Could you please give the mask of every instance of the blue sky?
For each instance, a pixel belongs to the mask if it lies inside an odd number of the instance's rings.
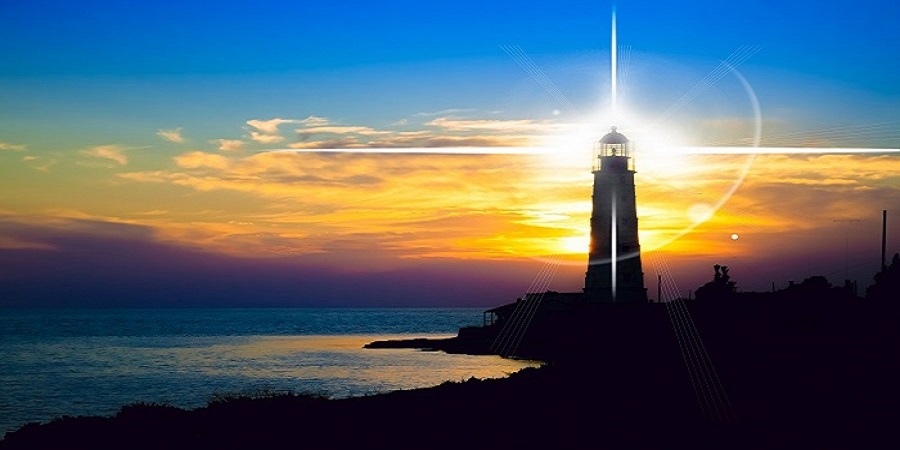
[[[116,2],[90,1],[71,3],[34,1],[3,4],[0,32],[0,116],[7,139],[41,137],[48,122],[64,130],[78,118],[71,135],[104,128],[133,136],[140,126],[181,127],[207,140],[241,133],[241,124],[249,118],[318,115],[355,123],[386,124],[416,113],[455,108],[503,111],[510,116],[527,117],[546,113],[556,106],[498,46],[519,45],[580,107],[597,102],[606,94],[610,3],[606,2],[462,2],[442,3],[396,1],[363,3],[329,2]],[[836,2],[665,2],[619,1],[620,45],[631,47],[635,69],[643,62],[679,68],[687,79],[698,79],[742,45],[757,45],[761,50],[741,66],[769,113],[785,108],[815,115],[831,110],[822,120],[829,124],[862,122],[895,111],[900,89],[899,33],[894,22],[899,7],[888,1]],[[664,80],[655,79],[632,94],[650,99],[647,109],[663,110],[684,86],[675,83],[668,92]]]
[[[566,53],[606,48],[609,2],[559,1],[555,2],[465,1],[438,3],[403,1],[361,2],[296,2],[274,1],[236,2],[135,2],[90,0],[76,3],[35,1],[4,4],[3,74],[105,74],[120,75],[178,73],[262,73],[461,58],[497,57],[497,44],[514,42],[536,53]],[[898,64],[889,52],[898,43],[894,19],[899,8],[890,1],[827,2],[732,2],[698,1],[673,2],[631,1],[618,3],[623,42],[645,50],[665,54],[719,58],[744,42],[766,46],[765,59],[779,66],[851,76],[869,73],[874,61],[881,60],[889,70]]]

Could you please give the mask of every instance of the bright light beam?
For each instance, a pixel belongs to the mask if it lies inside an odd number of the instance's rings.
[[[752,147],[740,146],[736,147],[718,146],[682,146],[669,148],[673,153],[680,154],[707,155],[748,155],[771,154],[855,154],[888,153],[899,153],[900,149],[890,148],[848,148],[834,147],[828,148],[806,147]]]
[[[361,147],[359,148],[321,148],[299,149],[280,149],[262,150],[259,152],[318,153],[356,153],[379,154],[421,154],[444,155],[555,155],[561,152],[560,148],[552,147],[397,147],[387,148]],[[835,147],[827,148],[805,147],[760,147],[738,146],[733,147],[723,146],[678,146],[660,150],[661,153],[669,152],[673,154],[694,155],[752,155],[775,154],[865,154],[900,153],[900,149],[894,148],[847,148]]]
[[[613,6],[612,14],[611,35],[611,59],[610,63],[611,77],[611,111],[614,122],[618,119],[617,114],[617,44],[616,21],[616,17],[615,6]]]
[[[500,48],[510,56],[529,76],[546,90],[548,94],[573,113],[578,114],[578,109],[568,99],[553,82],[536,64],[533,60],[522,48],[517,45],[513,46],[501,45]]]
[[[540,155],[558,153],[557,149],[546,147],[358,147],[360,148],[320,148],[298,149],[282,149],[262,150],[259,152],[309,153],[355,153],[378,154],[420,154],[443,155],[512,155],[517,154]]]

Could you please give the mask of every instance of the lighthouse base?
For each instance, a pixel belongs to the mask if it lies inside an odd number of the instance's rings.
[[[607,303],[644,303],[648,302],[646,288],[640,287],[621,287],[616,289],[615,297],[611,288],[584,288],[584,297],[587,302]]]

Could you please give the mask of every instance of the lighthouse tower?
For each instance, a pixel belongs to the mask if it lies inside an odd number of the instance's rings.
[[[633,161],[631,155],[631,142],[613,126],[610,132],[603,137],[596,146],[592,172],[594,176],[591,223],[591,236],[588,267],[585,280],[584,293],[587,300],[593,302],[648,302],[644,284],[638,236],[638,222],[636,210]]]

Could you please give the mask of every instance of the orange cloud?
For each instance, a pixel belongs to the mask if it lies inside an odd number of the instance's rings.
[[[219,150],[228,153],[232,153],[239,152],[244,149],[245,144],[243,140],[237,139],[217,139],[210,142],[217,145]]]
[[[218,169],[224,169],[228,167],[229,163],[229,159],[221,155],[201,152],[199,151],[194,151],[180,155],[174,158],[175,162],[179,167],[191,169],[203,168]]]
[[[126,155],[124,155],[124,148],[117,145],[101,145],[103,146],[98,146],[82,151],[81,154],[89,157],[103,159],[111,161],[121,165],[125,165],[128,163],[128,159]]]
[[[252,140],[260,143],[267,144],[274,144],[279,143],[284,141],[284,137],[276,134],[268,134],[255,131],[252,131],[250,136]]]
[[[365,145],[360,143],[356,138],[349,137],[347,138],[328,140],[319,140],[307,142],[297,142],[289,144],[289,148],[298,149],[318,149],[341,148],[353,148],[364,147]]]
[[[92,200],[90,187],[67,187],[68,201],[47,186],[39,197],[40,204],[79,209],[108,220],[147,225],[162,240],[240,256],[269,257],[310,254],[336,265],[350,257],[358,267],[407,264],[414,259],[433,258],[517,260],[559,253],[572,253],[573,273],[583,270],[591,204],[590,152],[546,155],[436,155],[266,152],[247,154],[222,149],[239,148],[245,140],[215,140],[224,153],[190,151],[171,158],[167,166],[110,175],[117,188],[101,201]],[[818,244],[805,234],[833,239],[833,219],[863,217],[897,202],[900,164],[895,156],[859,155],[708,155],[700,156],[656,154],[638,149],[636,184],[643,250],[667,255],[678,268],[698,263],[703,271],[721,255],[748,259]],[[288,145],[298,148],[411,147],[535,145],[547,130],[569,125],[523,120],[433,119],[429,130],[389,131],[350,125],[336,125],[321,117],[302,118],[247,122],[260,135],[281,138],[279,131],[289,123],[318,134]],[[81,154],[123,165],[129,162],[121,146],[100,146]],[[742,235],[737,243],[728,238],[733,232]]]
[[[11,151],[21,152],[26,150],[26,146],[22,145],[13,144],[5,142],[0,142],[0,151],[6,150]]]
[[[299,122],[296,120],[291,119],[273,118],[275,119],[263,120],[256,120],[258,119],[248,120],[246,123],[263,134],[274,135],[279,133],[279,126],[285,124]]]
[[[386,131],[382,131],[376,130],[370,127],[362,126],[343,126],[332,125],[328,126],[314,126],[303,128],[296,130],[297,133],[302,135],[323,134],[350,134],[373,135],[380,135],[389,134],[392,132]]]

